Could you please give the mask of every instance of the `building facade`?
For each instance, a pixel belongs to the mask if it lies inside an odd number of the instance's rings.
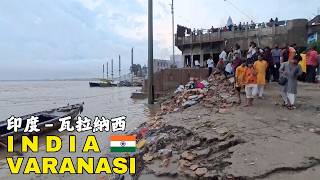
[[[192,33],[188,37],[188,35],[181,37],[176,36],[175,44],[182,52],[182,58],[184,62],[184,66],[189,66],[193,67],[196,60],[200,62],[201,66],[206,66],[206,61],[211,55],[215,61],[218,61],[218,57],[220,52],[224,49],[229,50],[234,47],[236,43],[240,45],[242,51],[248,50],[250,42],[255,42],[257,46],[262,48],[267,47],[274,47],[277,43],[279,47],[283,47],[287,44],[291,44],[295,43],[299,47],[307,47],[308,32],[308,28],[309,28],[307,19],[295,19],[293,20],[283,21],[284,23],[280,25],[276,26],[274,25],[255,28],[247,28],[240,30],[234,30],[234,29],[225,31],[223,30],[219,30],[215,32],[208,31],[207,33],[202,33],[195,35]]]
[[[162,70],[170,68],[171,64],[171,61],[170,60],[154,59],[153,62],[153,67],[154,73]]]

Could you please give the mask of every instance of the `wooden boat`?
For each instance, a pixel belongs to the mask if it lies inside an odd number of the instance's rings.
[[[89,82],[90,87],[117,87],[118,85],[118,83],[113,81],[102,81],[100,82]]]
[[[99,82],[89,82],[89,86],[92,87],[101,87]]]
[[[3,143],[7,141],[7,136],[12,135],[13,135],[15,140],[19,140],[20,139],[22,135],[33,135],[42,134],[50,131],[59,129],[61,125],[60,118],[68,117],[70,116],[72,120],[76,118],[83,110],[83,103],[81,104],[76,104],[49,110],[35,113],[23,116],[21,116],[22,120],[22,124],[21,129],[20,127],[16,133],[12,130],[8,131],[7,128],[7,121],[4,121],[0,122],[0,139]],[[25,133],[24,130],[26,125],[27,119],[31,117],[32,116],[34,116],[39,118],[39,123],[38,121],[37,126],[40,130],[40,132],[36,133]],[[52,123],[52,127],[47,127],[45,126]]]

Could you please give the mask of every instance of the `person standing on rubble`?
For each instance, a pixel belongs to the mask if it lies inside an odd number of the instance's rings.
[[[216,69],[214,73],[213,72],[214,76],[216,74],[224,74],[226,79],[227,79],[227,74],[225,70],[225,69],[227,62],[227,54],[224,48],[223,50],[220,54],[219,56],[219,60],[216,66]]]
[[[227,61],[232,63],[234,60],[234,50],[232,46],[230,51],[231,52],[229,52],[227,57]]]
[[[246,69],[246,65],[245,61],[242,61],[242,64],[236,68],[235,73],[235,88],[237,92],[238,98],[238,103],[241,104],[241,90],[244,86],[244,77]]]
[[[208,70],[208,77],[212,74],[214,66],[214,62],[212,58],[212,56],[209,56],[211,57],[207,60]]]
[[[248,67],[247,67],[244,75],[245,83],[245,89],[247,101],[247,104],[244,106],[247,107],[252,106],[253,105],[253,101],[256,95],[257,89],[257,74],[253,66],[253,64],[250,60],[248,63]]]
[[[263,99],[264,88],[266,84],[266,76],[268,65],[267,61],[263,59],[261,55],[258,56],[258,61],[255,62],[254,65],[255,72],[257,73],[257,92],[258,98]]]
[[[238,59],[237,58],[241,59],[242,56],[241,53],[240,45],[239,44],[235,44],[234,56],[234,60]]]
[[[225,48],[224,48],[220,54],[219,56],[219,60],[221,60],[225,63],[223,64],[226,64],[227,58],[227,54]]]

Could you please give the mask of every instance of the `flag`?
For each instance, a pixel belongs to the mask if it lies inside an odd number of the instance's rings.
[[[110,136],[110,151],[113,152],[135,152],[136,150],[136,136],[132,135],[114,135]]]

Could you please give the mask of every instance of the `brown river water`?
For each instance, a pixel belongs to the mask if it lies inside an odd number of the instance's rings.
[[[134,100],[130,98],[131,93],[140,89],[135,87],[129,88],[125,87],[103,88],[90,88],[87,81],[0,81],[0,121],[4,121],[12,115],[19,116],[53,108],[64,106],[68,104],[79,103],[85,102],[83,113],[80,115],[91,118],[104,116],[108,118],[118,117],[123,115],[127,116],[127,126],[126,130],[131,130],[135,128],[140,124],[148,120],[155,112],[157,108],[148,106],[146,100]],[[94,134],[91,132],[77,133],[77,148],[80,153],[70,154],[68,151],[68,137],[71,133],[58,134],[63,140],[63,146],[61,152],[50,154],[45,153],[44,137],[40,138],[40,153],[26,153],[23,157],[52,157],[56,157],[59,159],[63,157],[101,157],[108,147],[109,143],[108,136],[111,134],[108,132],[95,134],[102,152],[96,153],[85,154],[81,152],[86,136]],[[0,179],[83,179],[87,179],[86,175],[69,176],[63,175],[56,176],[44,175],[15,175],[11,175],[6,162],[5,157],[10,156],[15,156],[15,154],[7,154],[3,148],[0,150]],[[55,131],[48,134],[57,134]],[[94,177],[89,178],[93,179]]]

